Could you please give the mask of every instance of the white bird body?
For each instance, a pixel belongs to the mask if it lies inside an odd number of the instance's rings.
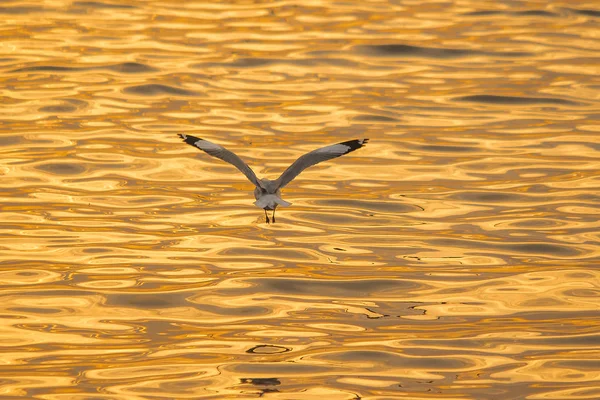
[[[283,200],[280,195],[279,191],[275,194],[263,194],[258,187],[255,191],[255,197],[257,200],[254,204],[259,207],[266,210],[275,210],[278,205],[285,207],[288,207],[292,204]]]
[[[245,175],[256,187],[254,191],[255,201],[255,205],[265,210],[266,223],[270,223],[266,210],[273,210],[273,215],[272,219],[275,223],[275,211],[278,206],[287,207],[292,204],[281,199],[281,193],[280,189],[284,187],[300,173],[305,169],[320,162],[335,158],[363,147],[368,141],[368,139],[357,139],[328,146],[314,150],[300,157],[289,167],[282,174],[277,180],[271,180],[264,178],[259,180],[251,168],[236,155],[232,152],[219,145],[200,138],[183,134],[178,134],[186,143],[199,149],[214,157],[218,158],[233,165]]]

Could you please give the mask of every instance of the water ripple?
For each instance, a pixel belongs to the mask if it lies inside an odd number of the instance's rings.
[[[237,398],[260,397],[350,399],[447,397],[476,399],[519,398],[596,399],[599,290],[598,147],[597,9],[564,1],[530,4],[463,2],[412,4],[406,2],[280,3],[115,2],[101,0],[42,4],[14,1],[1,7],[4,57],[0,58],[0,126],[2,224],[0,228],[0,345],[3,349],[0,392],[8,397],[56,399]],[[260,176],[275,179],[301,154],[326,145],[364,136],[372,140],[361,151],[309,168],[281,192],[292,207],[277,210],[277,224],[265,224],[263,211],[254,207],[253,186],[234,168],[182,144],[176,134],[189,133],[219,143],[240,155]]]
[[[388,57],[399,57],[406,56],[413,57],[436,58],[444,59],[445,58],[453,58],[484,55],[488,56],[505,57],[529,57],[534,54],[526,52],[489,52],[472,49],[438,48],[414,46],[403,44],[387,44],[385,45],[366,45],[357,47],[357,51],[362,52],[368,55],[372,55]]]

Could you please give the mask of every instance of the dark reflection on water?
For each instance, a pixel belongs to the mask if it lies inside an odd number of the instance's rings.
[[[529,17],[533,16],[550,17],[557,17],[559,14],[545,10],[535,10],[513,11],[504,11],[486,10],[481,11],[477,11],[465,13],[464,15],[473,16],[518,16]]]
[[[40,4],[13,1],[1,7],[3,33],[0,183],[2,196],[0,235],[0,286],[2,290],[0,392],[7,398],[213,399],[270,397],[311,399],[462,398],[596,399],[599,295],[598,132],[597,10],[589,3],[400,2],[274,3],[62,1]],[[367,136],[372,141],[362,150],[306,170],[283,191],[291,207],[277,211],[277,224],[265,224],[262,211],[253,206],[252,185],[234,168],[183,145],[176,134],[188,133],[220,143],[242,156],[260,176],[277,177],[297,156],[324,145]]]
[[[255,385],[279,385],[282,383],[276,378],[241,378],[240,381],[242,383],[249,383]]]
[[[567,10],[568,10],[575,13],[587,16],[596,17],[600,17],[600,10],[585,9],[581,9],[567,8]]]
[[[438,48],[414,46],[402,44],[388,44],[384,45],[369,45],[359,46],[357,50],[368,55],[387,56],[397,57],[406,56],[432,58],[451,58],[486,55],[486,56],[509,57],[525,57],[532,56],[532,53],[524,52],[490,52],[477,50],[473,50],[449,48]]]
[[[59,73],[80,72],[84,72],[98,70],[106,70],[121,73],[144,73],[157,72],[158,70],[145,64],[134,62],[126,62],[113,65],[103,65],[88,67],[69,67],[61,66],[43,65],[21,68],[11,71],[13,73],[19,73],[46,72]]]
[[[84,166],[76,164],[58,163],[52,163],[48,164],[37,165],[37,169],[56,175],[76,175],[81,174],[87,170]]]
[[[471,96],[466,96],[455,98],[456,101],[460,101],[484,103],[506,105],[536,105],[545,104],[568,105],[577,105],[579,103],[563,99],[543,97],[524,97],[508,96],[486,95],[473,95]]]
[[[145,85],[141,85],[124,88],[124,92],[128,94],[142,95],[145,96],[168,95],[193,96],[199,95],[199,93],[192,91],[167,85],[159,84],[149,84]]]
[[[260,279],[261,292],[272,293],[279,293],[288,295],[306,294],[317,295],[329,297],[343,297],[348,296],[353,297],[358,293],[366,297],[375,293],[385,296],[386,294],[413,289],[417,287],[415,283],[407,281],[389,280],[371,280],[349,281],[318,281],[298,280],[286,278],[284,279]]]
[[[75,1],[72,5],[76,7],[87,7],[103,9],[135,9],[136,7],[132,5],[122,4],[110,3],[90,1]]]

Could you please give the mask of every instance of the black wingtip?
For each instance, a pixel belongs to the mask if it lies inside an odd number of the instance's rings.
[[[183,134],[178,134],[179,137],[186,143],[192,145],[198,141],[203,139],[194,136]]]
[[[349,147],[349,150],[346,152],[350,152],[358,149],[364,146],[368,143],[369,139],[367,138],[363,138],[365,139],[356,139],[340,143],[341,144]]]

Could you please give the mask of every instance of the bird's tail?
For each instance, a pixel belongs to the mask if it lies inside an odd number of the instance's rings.
[[[277,203],[283,207],[288,207],[292,205],[292,203],[285,201],[280,198],[277,198]]]
[[[284,207],[288,207],[292,204],[288,202],[283,200],[277,196],[273,194],[268,194],[270,195],[264,195],[259,198],[254,204],[260,208],[264,208],[268,207],[270,208],[274,208],[276,204],[281,206]]]

